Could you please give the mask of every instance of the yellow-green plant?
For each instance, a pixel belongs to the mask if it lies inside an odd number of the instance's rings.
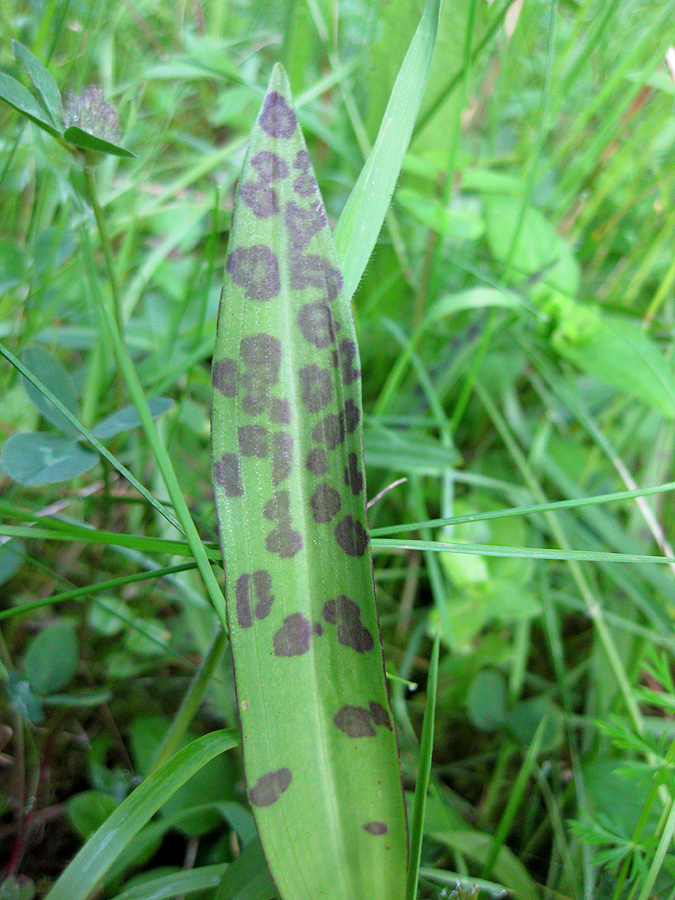
[[[404,896],[407,859],[406,822],[396,739],[387,693],[367,527],[359,357],[354,325],[335,246],[283,69],[276,66],[250,141],[236,199],[214,357],[212,424],[213,480],[226,576],[227,611],[249,799],[271,872],[283,899],[398,900]]]

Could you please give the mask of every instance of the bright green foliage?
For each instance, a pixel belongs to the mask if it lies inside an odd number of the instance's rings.
[[[406,827],[396,740],[386,690],[367,529],[359,359],[350,304],[306,147],[295,115],[285,72],[277,65],[250,141],[237,196],[214,359],[212,429],[213,479],[226,575],[228,615],[249,797],[270,869],[283,900],[400,900],[404,895],[407,858]]]

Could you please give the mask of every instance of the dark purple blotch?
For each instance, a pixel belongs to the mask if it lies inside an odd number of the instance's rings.
[[[353,433],[356,429],[360,421],[360,412],[358,407],[352,399],[348,399],[345,404],[343,412],[343,420],[347,433]]]
[[[317,182],[311,169],[311,160],[309,154],[306,150],[300,150],[296,155],[294,163],[294,168],[301,170],[301,174],[294,180],[293,187],[294,192],[302,197],[307,197],[317,192],[318,188]]]
[[[334,414],[330,414],[318,421],[313,428],[311,434],[312,438],[315,442],[325,444],[330,450],[335,449],[338,445],[344,441],[345,434],[344,417]]]
[[[290,433],[282,432],[275,432],[272,436],[272,482],[275,487],[287,478],[291,473],[292,467],[293,437]]]
[[[358,456],[354,453],[348,453],[348,463],[344,473],[344,481],[347,486],[351,488],[352,494],[357,495],[363,490],[364,484],[364,477],[358,466]]]
[[[264,380],[271,385],[277,383],[282,354],[282,348],[281,341],[272,335],[264,332],[244,337],[240,343],[240,356],[246,368],[255,371],[258,377]]]
[[[278,200],[276,192],[270,185],[261,180],[254,181],[250,180],[243,183],[239,190],[240,197],[251,209],[256,217],[262,219],[266,219],[279,212]]]
[[[244,394],[242,401],[242,409],[249,414],[258,415],[266,410],[270,403],[270,388],[278,382],[282,351],[281,342],[271,334],[261,333],[245,337],[240,343],[240,354],[244,372],[242,379]]]
[[[311,158],[308,151],[305,148],[297,151],[293,164],[293,167],[303,172],[308,171],[311,167]]]
[[[308,652],[312,633],[312,624],[300,613],[296,613],[285,618],[283,625],[275,634],[273,640],[275,657],[281,657],[297,656]]]
[[[299,369],[302,398],[307,410],[311,413],[319,412],[327,406],[333,399],[333,385],[330,371],[313,364]]]
[[[316,200],[309,208],[303,208],[291,201],[286,204],[284,212],[284,220],[289,233],[291,252],[302,252],[310,242],[312,238],[326,226],[327,222],[325,211],[321,202]]]
[[[361,621],[361,612],[359,607],[355,602],[345,595],[340,595],[337,600],[330,600],[323,606],[323,618],[331,624],[337,624],[338,628],[337,633],[339,643],[361,653],[370,651],[374,645],[373,639],[371,634]]]
[[[266,570],[259,570],[251,574],[246,573],[238,578],[235,589],[236,601],[237,619],[240,627],[245,628],[251,627],[253,623],[253,612],[258,620],[262,620],[268,616],[273,604],[274,598],[270,591],[272,583],[270,573]],[[252,582],[254,595],[257,601],[254,610],[252,610],[250,592]]]
[[[227,397],[236,397],[237,393],[237,364],[234,359],[227,358],[213,362],[212,377],[214,388]]]
[[[290,769],[286,768],[281,768],[260,777],[249,793],[250,802],[252,806],[259,807],[268,807],[274,804],[290,785],[292,780],[292,774]]]
[[[238,578],[235,588],[236,606],[237,622],[239,627],[244,629],[252,627],[253,623],[253,617],[249,594],[248,586],[250,575],[244,574]]]
[[[288,139],[294,134],[297,122],[295,114],[282,95],[274,91],[266,95],[262,110],[259,119],[259,123],[262,129],[271,137],[279,139]]]
[[[276,424],[290,425],[291,421],[291,411],[289,401],[285,398],[272,397],[270,405],[270,421]]]
[[[317,524],[323,524],[331,521],[341,508],[341,501],[339,493],[328,484],[322,483],[316,489],[310,499],[310,503],[314,519]]]
[[[278,522],[290,517],[290,492],[287,490],[274,492],[271,498],[263,508],[263,516],[270,521]]]
[[[313,624],[313,630],[314,634],[318,636],[322,636],[324,632],[323,626],[319,623],[318,622]]]
[[[386,834],[388,830],[387,826],[384,822],[378,821],[371,821],[366,823],[362,826],[365,831],[374,836],[378,836]]]
[[[303,290],[309,287],[314,287],[325,291],[328,300],[332,301],[338,296],[343,284],[343,280],[341,272],[322,256],[315,254],[303,255],[299,253],[294,253],[292,248],[290,260],[291,265],[290,276],[290,285],[293,290]]]
[[[349,385],[361,377],[361,370],[353,368],[353,362],[357,357],[357,347],[354,341],[346,338],[340,342],[338,351],[333,351],[332,358],[333,365],[341,367],[342,379],[344,384]]]
[[[329,469],[328,462],[328,458],[326,452],[323,448],[314,448],[308,453],[306,461],[306,468],[316,475],[322,475],[327,473]]]
[[[391,731],[392,727],[388,713],[384,706],[378,702],[372,700],[369,704],[370,711],[373,721],[376,726],[383,726]]]
[[[243,287],[247,298],[259,301],[269,301],[278,295],[280,291],[280,280],[278,260],[272,250],[266,244],[255,244],[249,247],[236,247],[230,253],[227,259],[226,268],[235,284]]]
[[[320,300],[305,305],[298,311],[297,321],[304,338],[319,349],[325,349],[334,342],[340,326],[334,319],[328,303]]]
[[[288,175],[289,171],[288,166],[284,159],[270,151],[263,150],[254,155],[251,159],[251,164],[263,181],[270,182],[280,180],[284,180]]]
[[[266,549],[270,552],[278,554],[280,558],[291,558],[297,554],[303,547],[302,535],[297,531],[291,528],[290,520],[287,522],[283,522],[268,535],[265,542]]]
[[[263,515],[266,519],[274,521],[277,526],[266,538],[265,545],[268,551],[276,553],[282,558],[288,558],[293,556],[302,549],[303,544],[301,534],[292,528],[290,513],[290,491],[277,491],[263,508]]]
[[[367,547],[368,541],[368,535],[362,524],[351,516],[347,515],[337,525],[334,533],[337,542],[347,555],[357,557],[363,556]]]
[[[269,454],[269,432],[265,427],[258,425],[252,425],[248,426],[243,426],[238,429],[238,438],[240,451],[243,456],[247,457],[266,458]]]
[[[347,735],[352,738],[367,737],[376,737],[376,731],[373,726],[371,714],[367,709],[359,706],[355,706],[345,705],[336,713],[333,720],[338,729]]]
[[[213,463],[213,476],[215,481],[223,490],[226,497],[236,497],[243,496],[244,492],[239,465],[239,460],[236,454],[226,453]]]

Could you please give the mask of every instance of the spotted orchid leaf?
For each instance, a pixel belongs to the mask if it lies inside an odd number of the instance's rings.
[[[236,198],[213,364],[212,446],[214,491],[226,577],[227,610],[248,793],[266,858],[282,900],[403,900],[407,866],[407,833],[397,745],[386,686],[367,525],[359,357],[349,296],[344,292],[335,246],[283,69],[276,66],[250,141]]]

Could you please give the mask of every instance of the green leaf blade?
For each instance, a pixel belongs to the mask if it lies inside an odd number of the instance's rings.
[[[350,305],[306,147],[295,116],[285,73],[277,66],[250,142],[236,201],[215,350],[212,423],[213,481],[226,574],[228,614],[249,795],[265,854],[282,899],[305,900],[331,895],[332,900],[401,900],[405,887],[407,836],[396,741],[387,697],[367,531],[359,360]]]
[[[146,778],[123,803],[116,808],[73,859],[46,896],[46,900],[86,900],[119,856],[163,804],[191,777],[212,759],[236,745],[237,739],[233,731],[221,730],[199,738],[177,753],[166,763]]]
[[[0,98],[20,113],[54,137],[60,137],[60,132],[55,129],[45,112],[32,95],[22,84],[4,73],[0,73]]]
[[[374,146],[367,159],[342,213],[335,232],[335,242],[339,258],[344,270],[345,294],[349,299],[356,289],[381,230],[412,134],[413,129],[424,94],[436,42],[441,0],[427,0],[421,20],[399,72]]]
[[[52,123],[59,132],[63,131],[63,112],[61,96],[55,80],[40,60],[18,41],[12,40],[12,48],[15,56],[21,60],[51,119]]]
[[[65,131],[63,135],[64,139],[69,143],[83,150],[92,151],[103,154],[112,155],[124,158],[135,158],[135,154],[125,148],[90,133],[76,126],[69,126]]]

